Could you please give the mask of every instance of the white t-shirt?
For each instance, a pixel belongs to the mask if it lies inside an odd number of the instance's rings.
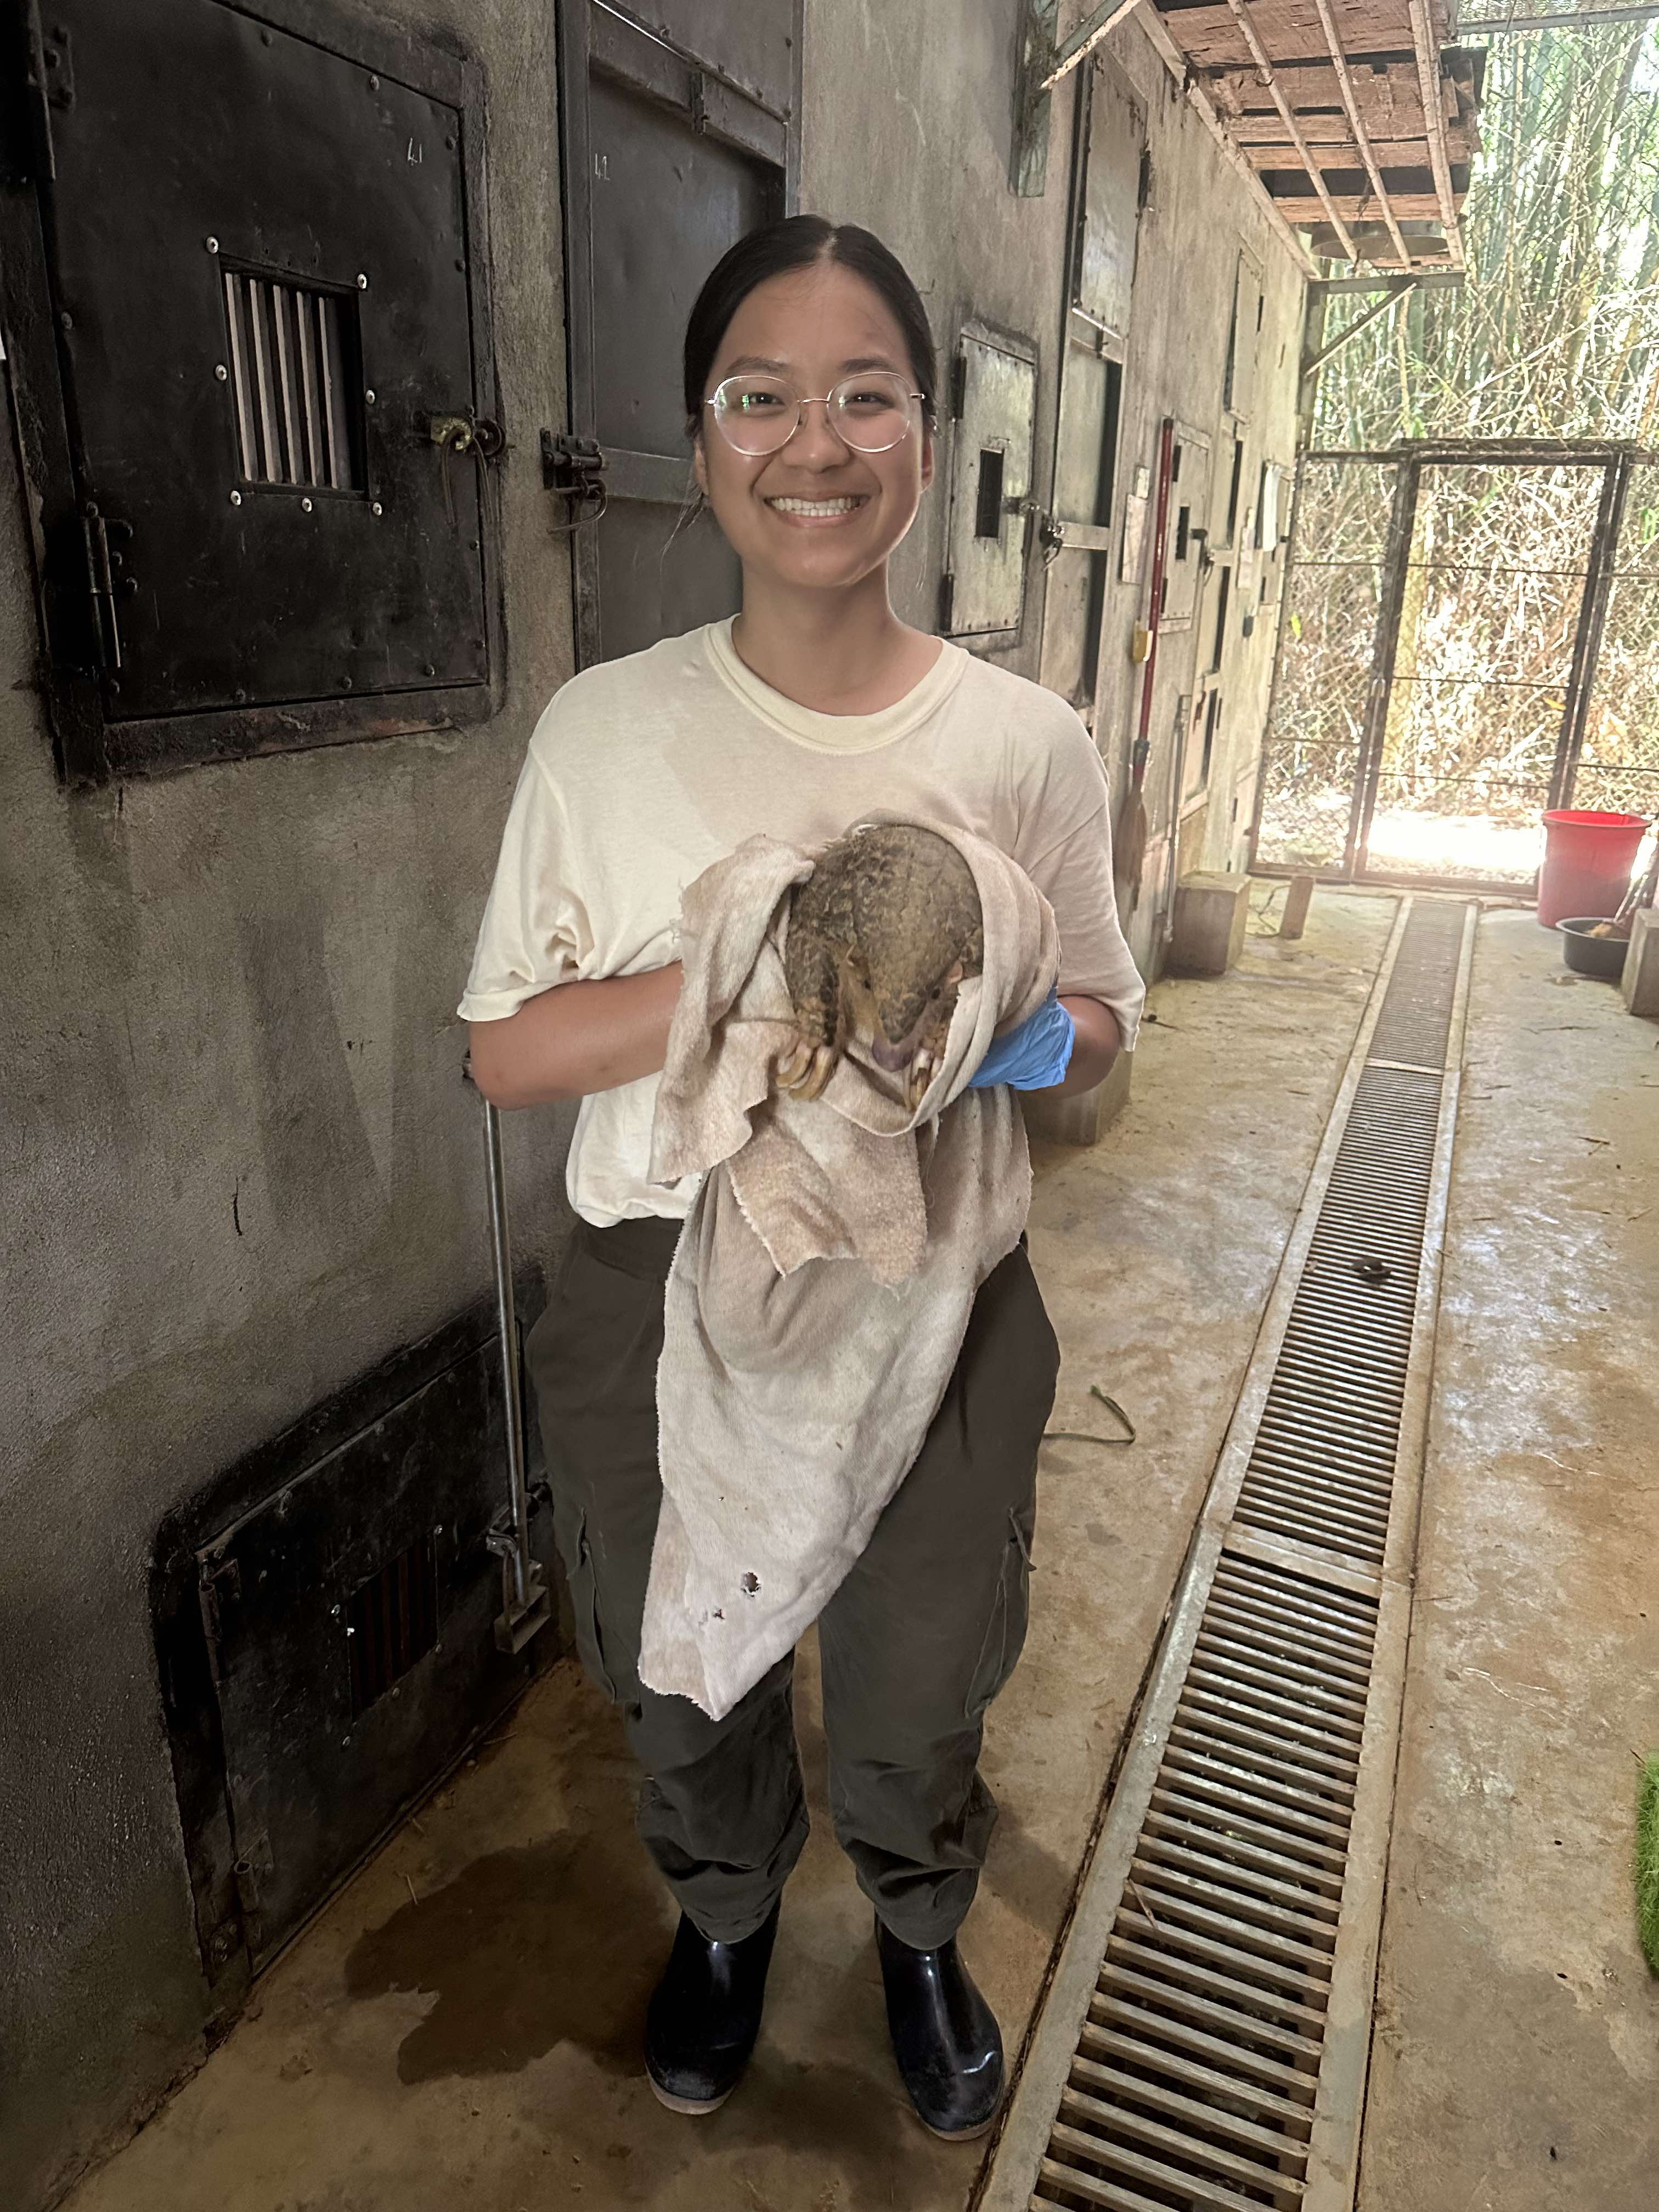
[[[980,834],[1017,860],[1054,906],[1061,940],[1061,992],[1096,998],[1110,1008],[1132,1048],[1145,991],[1118,923],[1113,888],[1108,788],[1101,761],[1079,716],[1053,692],[945,643],[934,667],[900,702],[873,714],[833,716],[800,707],[763,682],[737,656],[728,619],[582,672],[561,689],[540,716],[515,793],[460,1014],[471,1023],[507,1018],[536,994],[562,982],[645,972],[673,960],[682,890],[706,868],[757,832],[810,848],[828,842],[873,808],[906,811]],[[566,1173],[572,1206],[595,1226],[648,1215],[684,1217],[696,1195],[696,1178],[664,1187],[647,1182],[655,1074],[582,1100]]]

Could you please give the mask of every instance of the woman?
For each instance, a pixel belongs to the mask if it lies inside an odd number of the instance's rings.
[[[576,676],[542,714],[515,796],[465,1000],[475,1080],[500,1107],[580,1098],[567,1183],[580,1223],[529,1348],[584,1665],[624,1712],[643,1769],[638,1828],[683,1913],[647,2022],[646,2064],[658,2097],[679,2112],[712,2111],[735,2087],[756,2041],[781,1890],[807,1834],[786,1658],[717,1723],[689,1700],[643,1689],[636,1662],[659,1489],[654,1385],[667,1270],[694,1188],[647,1181],[653,1106],[680,981],[672,935],[684,887],[753,833],[818,846],[878,806],[970,829],[1009,852],[1053,903],[1063,944],[1060,995],[988,1054],[974,1079],[1075,1092],[1097,1085],[1133,1036],[1142,990],[1115,915],[1105,778],[1086,731],[1055,696],[896,617],[887,567],[933,477],[936,371],[924,306],[900,264],[866,231],[799,216],[743,239],[710,274],[684,339],[685,395],[697,484],[743,565],[742,614]],[[945,2137],[975,2136],[990,2124],[1004,2081],[998,2025],[959,1957],[954,1936],[972,1900],[996,1809],[976,1770],[985,1709],[1012,1672],[1024,1638],[1038,1442],[1052,1404],[1058,1352],[1022,1242],[981,1285],[954,1376],[916,1461],[818,1625],[835,1830],[872,1902],[896,2058],[920,2118]]]

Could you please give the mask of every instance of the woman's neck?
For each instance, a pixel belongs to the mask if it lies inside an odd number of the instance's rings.
[[[798,704],[830,715],[876,713],[903,698],[933,666],[942,648],[940,641],[902,623],[890,608],[884,567],[846,591],[793,590],[769,579],[745,578],[743,611],[733,624],[732,642],[743,662],[764,682]]]

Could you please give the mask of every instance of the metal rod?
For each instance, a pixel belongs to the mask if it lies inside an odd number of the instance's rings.
[[[1382,765],[1418,501],[1421,464],[1412,455],[1400,461],[1390,514],[1389,535],[1386,552],[1352,808],[1344,861],[1345,872],[1351,879],[1364,870]]]
[[[1659,4],[1600,9],[1587,9],[1535,15],[1465,19],[1457,24],[1458,37],[1477,33],[1490,35],[1522,33],[1549,29],[1582,29],[1606,23],[1632,23],[1659,19]]]
[[[1449,255],[1455,267],[1462,268],[1464,257],[1446,147],[1445,118],[1440,97],[1441,75],[1438,44],[1431,29],[1425,0],[1408,0],[1409,9],[1430,156]]]
[[[1328,0],[1316,0],[1316,6],[1337,80],[1350,128],[1402,268],[1409,270],[1413,264],[1411,254],[1394,215],[1361,114],[1348,67],[1347,60]]]
[[[1362,258],[1325,185],[1322,171],[1300,129],[1294,112],[1280,91],[1271,60],[1258,37],[1249,14],[1245,0],[1227,0],[1227,4],[1237,22],[1260,75],[1348,259],[1357,262]]]
[[[1595,675],[1632,466],[1628,455],[1609,460],[1604,476],[1575,638],[1556,760],[1553,769],[1548,804],[1552,808],[1570,807]]]
[[[1368,275],[1315,280],[1308,286],[1310,297],[1328,299],[1343,295],[1374,292],[1395,280],[1386,272],[1379,271]],[[1421,288],[1462,289],[1466,282],[1466,270],[1423,268],[1413,271],[1413,280]]]
[[[1353,336],[1376,319],[1387,312],[1395,302],[1415,288],[1419,279],[1414,275],[1403,279],[1393,281],[1386,295],[1372,304],[1303,363],[1300,373],[1304,379],[1314,375],[1323,364],[1344,347]]]
[[[525,1443],[517,1331],[498,1109],[487,1098],[483,1105],[491,1236],[504,1397],[508,1482],[508,1545],[502,1546],[503,1565],[510,1584],[510,1610],[522,1612],[533,1601],[536,1577],[530,1553]]]

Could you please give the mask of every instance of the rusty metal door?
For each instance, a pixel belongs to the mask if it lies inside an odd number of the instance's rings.
[[[1139,217],[1146,188],[1146,115],[1132,90],[1109,60],[1102,57],[1086,67],[1078,96],[1069,278],[1061,343],[1052,501],[1053,521],[1043,607],[1040,680],[1071,701],[1092,726],[1102,611],[1112,548],[1122,371],[1136,262]]]
[[[549,441],[544,459],[549,485],[562,492],[572,534],[578,665],[618,657],[737,609],[739,567],[710,515],[690,520],[695,486],[680,385],[682,339],[689,311],[708,270],[736,239],[793,205],[799,139],[799,0],[655,0],[627,15],[595,0],[562,0],[559,42],[570,392],[568,435]]]
[[[1638,544],[1629,577],[1614,574],[1632,457],[1610,447],[1474,442],[1405,445],[1387,453],[1310,453],[1304,461],[1259,808],[1255,865],[1267,872],[1306,868],[1328,878],[1525,891],[1536,878],[1547,807],[1618,803],[1588,793],[1635,788],[1618,706],[1595,712],[1596,667],[1610,602],[1638,647],[1646,598]]]

